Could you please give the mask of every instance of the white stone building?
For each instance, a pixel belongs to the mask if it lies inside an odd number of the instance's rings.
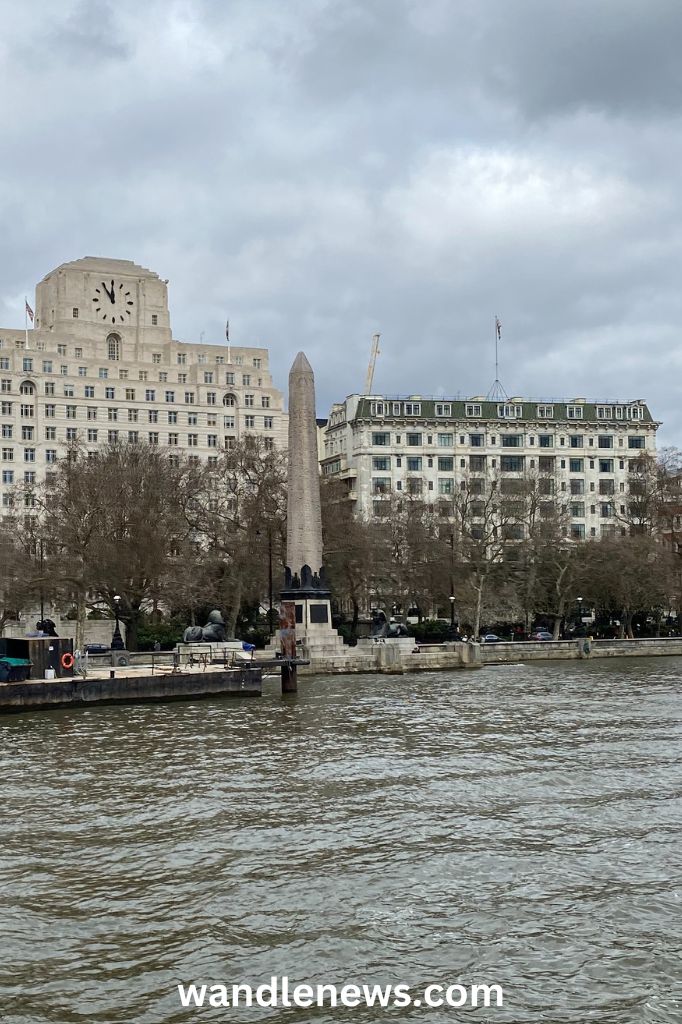
[[[286,447],[287,425],[282,393],[272,385],[266,349],[220,344],[191,344],[172,339],[166,280],[131,261],[89,257],[59,266],[36,286],[34,326],[29,331],[0,329],[0,488],[2,507],[9,507],[15,485],[40,482],[60,455],[66,441],[81,440],[89,451],[113,441],[147,442],[206,461],[216,457],[219,450],[248,434],[259,434],[271,446]]]
[[[381,515],[390,494],[418,494],[430,502],[453,494],[463,481],[483,495],[493,477],[512,494],[514,481],[536,474],[541,492],[554,499],[570,513],[570,535],[576,539],[606,536],[621,529],[620,518],[631,486],[629,473],[644,454],[655,455],[657,426],[643,400],[588,402],[583,398],[542,401],[517,398],[496,402],[480,397],[461,399],[353,395],[332,407],[324,433],[323,476],[346,481],[348,496],[362,515]]]

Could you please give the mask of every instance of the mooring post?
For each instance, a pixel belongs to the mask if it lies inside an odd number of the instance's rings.
[[[280,607],[280,645],[282,661],[281,671],[282,693],[297,693],[296,639],[295,632],[295,601],[282,601]]]

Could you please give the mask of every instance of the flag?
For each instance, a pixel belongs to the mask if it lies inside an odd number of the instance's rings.
[[[497,336],[498,340],[501,340],[501,321],[496,316],[495,320],[495,324]]]
[[[25,311],[33,324],[34,321],[34,313],[27,300],[25,298]]]
[[[226,320],[225,331],[226,340],[229,344],[229,320]]]

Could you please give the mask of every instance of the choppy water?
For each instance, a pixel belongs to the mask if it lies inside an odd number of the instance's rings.
[[[480,672],[303,680],[298,698],[212,702],[41,713],[0,719],[0,990],[5,1024],[97,1022],[134,1024],[255,1019],[464,1020],[559,1024],[681,1022],[680,951],[682,944],[681,659],[487,667]],[[397,1009],[183,1010],[178,1002],[176,982],[262,982],[284,973],[296,982],[497,983],[505,990],[505,1008],[482,1011]]]

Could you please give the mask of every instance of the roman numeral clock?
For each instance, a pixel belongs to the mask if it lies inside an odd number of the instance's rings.
[[[96,287],[92,301],[97,319],[114,324],[119,324],[130,322],[134,306],[134,301],[130,292],[123,283],[117,283],[113,278],[108,286],[103,280],[100,286]]]

